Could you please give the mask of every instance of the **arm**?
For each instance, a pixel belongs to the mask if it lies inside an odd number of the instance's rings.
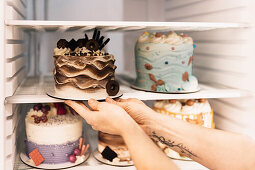
[[[135,124],[137,123],[129,125],[122,133],[122,138],[123,136],[124,140],[127,145],[132,158],[137,169],[146,170],[151,170],[160,169],[162,170],[167,169],[165,170],[172,169],[178,169],[176,165],[160,150],[137,124]]]
[[[174,118],[170,118],[164,115],[158,115],[153,118],[155,120],[150,122],[146,126],[146,131],[152,138],[165,144],[172,148],[174,150],[185,155],[211,169],[253,169],[255,166],[255,142],[250,139],[246,136],[214,129],[210,129],[191,124]]]
[[[147,170],[162,169],[178,169],[176,165],[159,149],[145,133],[137,123],[120,107],[113,104],[105,103],[100,103],[95,100],[89,100],[88,104],[90,105],[91,110],[87,108],[84,104],[76,102],[70,101],[65,102],[70,106],[86,120],[95,130],[99,130],[108,133],[113,134],[117,134],[122,136],[128,148],[135,165],[137,169]]]
[[[129,114],[144,130],[150,137],[165,144],[174,150],[185,155],[211,169],[253,169],[255,166],[255,142],[251,139],[243,135],[213,129],[209,129],[195,125],[164,115],[158,114],[137,99],[121,99],[117,102],[114,101],[108,98],[106,102],[117,104],[126,110]]]

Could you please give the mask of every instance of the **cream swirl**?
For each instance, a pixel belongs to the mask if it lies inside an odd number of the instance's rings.
[[[185,114],[195,114],[206,113],[211,111],[211,109],[210,105],[208,101],[207,101],[204,103],[195,102],[194,105],[190,106],[186,105],[182,107],[182,113]]]
[[[189,44],[193,44],[193,39],[190,37],[186,35],[182,34],[179,35],[172,31],[167,35],[167,36],[160,33],[152,34],[148,32],[144,32],[138,39],[138,43],[164,43],[172,45]],[[157,34],[162,34],[159,36],[157,36]]]
[[[170,112],[175,113],[180,113],[181,112],[182,104],[178,101],[175,102],[177,103],[166,103],[164,107],[164,109]]]
[[[154,104],[154,108],[161,109],[163,109],[165,104],[166,104],[166,100],[161,101],[160,99],[160,101],[156,101]]]

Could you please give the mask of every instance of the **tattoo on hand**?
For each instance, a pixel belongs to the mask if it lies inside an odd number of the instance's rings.
[[[197,155],[190,151],[187,147],[183,146],[183,144],[182,143],[176,144],[175,145],[175,141],[167,140],[162,136],[158,136],[155,131],[153,131],[151,136],[154,140],[155,139],[160,142],[168,146],[169,147],[178,147],[180,149],[181,153],[185,154],[189,157],[194,156],[194,157],[198,157]]]

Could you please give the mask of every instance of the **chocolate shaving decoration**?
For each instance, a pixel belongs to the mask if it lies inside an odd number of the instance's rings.
[[[86,48],[91,51],[97,51],[99,47],[99,46],[98,42],[93,39],[90,39],[86,44]]]
[[[98,39],[99,46],[101,46],[104,38],[104,36],[103,36],[101,37],[100,37],[99,41]]]
[[[77,47],[77,43],[73,38],[70,42],[69,40],[69,47],[73,52]]]
[[[63,49],[68,47],[68,41],[67,41],[64,39],[60,39],[57,43],[57,48],[60,48],[58,49],[62,48],[63,48]]]
[[[113,80],[109,80],[107,84],[106,85],[106,90],[109,96],[115,96],[119,91],[119,83],[117,81]]]
[[[85,44],[88,40],[88,37],[86,33],[85,36]]]
[[[114,158],[118,157],[117,156],[117,153],[115,152],[107,146],[106,146],[102,153],[101,153],[103,157],[104,158],[112,162]]]
[[[93,33],[93,38],[92,39],[96,40],[96,38],[98,30],[96,28]]]
[[[98,41],[100,36],[100,31],[98,31],[96,37],[96,39],[94,40]]]
[[[110,41],[109,37],[102,45],[100,45],[99,49],[102,50],[106,44]]]

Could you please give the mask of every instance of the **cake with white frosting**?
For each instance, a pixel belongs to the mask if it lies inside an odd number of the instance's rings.
[[[137,77],[135,82],[135,86],[145,90],[161,92],[182,92],[188,91],[190,92],[198,90],[198,81],[196,77],[192,73],[192,69],[193,53],[194,47],[192,38],[184,34],[179,35],[174,32],[170,32],[167,36],[161,33],[154,33],[144,32],[138,39],[135,46],[135,53],[136,69]]]
[[[82,137],[82,129],[83,119],[76,113],[68,107],[62,103],[58,103],[54,104],[44,104],[46,105],[38,104],[34,105],[34,107],[30,109],[26,116],[25,120],[26,132],[27,139],[26,140],[26,152],[28,156],[33,150],[37,149],[44,159],[43,163],[50,164],[57,164],[66,162],[76,160],[77,157],[73,158],[73,156],[81,156],[77,154],[81,137]]]
[[[177,100],[173,99],[171,100],[159,100],[155,102],[153,108],[156,112],[180,119],[190,123],[199,125],[208,128],[214,128],[215,126],[214,122],[213,121],[213,111],[207,99],[201,99]],[[174,151],[165,145],[159,142],[157,142],[158,145],[169,157],[177,159],[190,160],[190,159]]]
[[[57,42],[57,46],[54,50],[54,63],[55,67],[53,71],[54,78],[55,82],[55,90],[56,94],[60,97],[65,98],[69,95],[80,97],[88,97],[86,98],[97,97],[104,98],[107,96],[112,96],[116,95],[119,91],[119,84],[115,80],[115,75],[114,75],[116,67],[114,64],[115,60],[113,55],[106,53],[103,48],[110,40],[109,38],[104,41],[104,36],[101,36],[99,30],[95,29],[93,36],[90,40],[86,33],[84,38],[78,39],[77,41],[73,39],[69,41],[61,39]]]
[[[131,161],[131,157],[129,153],[128,149],[122,137],[118,135],[113,135],[101,132],[100,130],[98,133],[98,151],[101,153],[102,157],[110,161],[110,162],[117,163],[123,161]]]

